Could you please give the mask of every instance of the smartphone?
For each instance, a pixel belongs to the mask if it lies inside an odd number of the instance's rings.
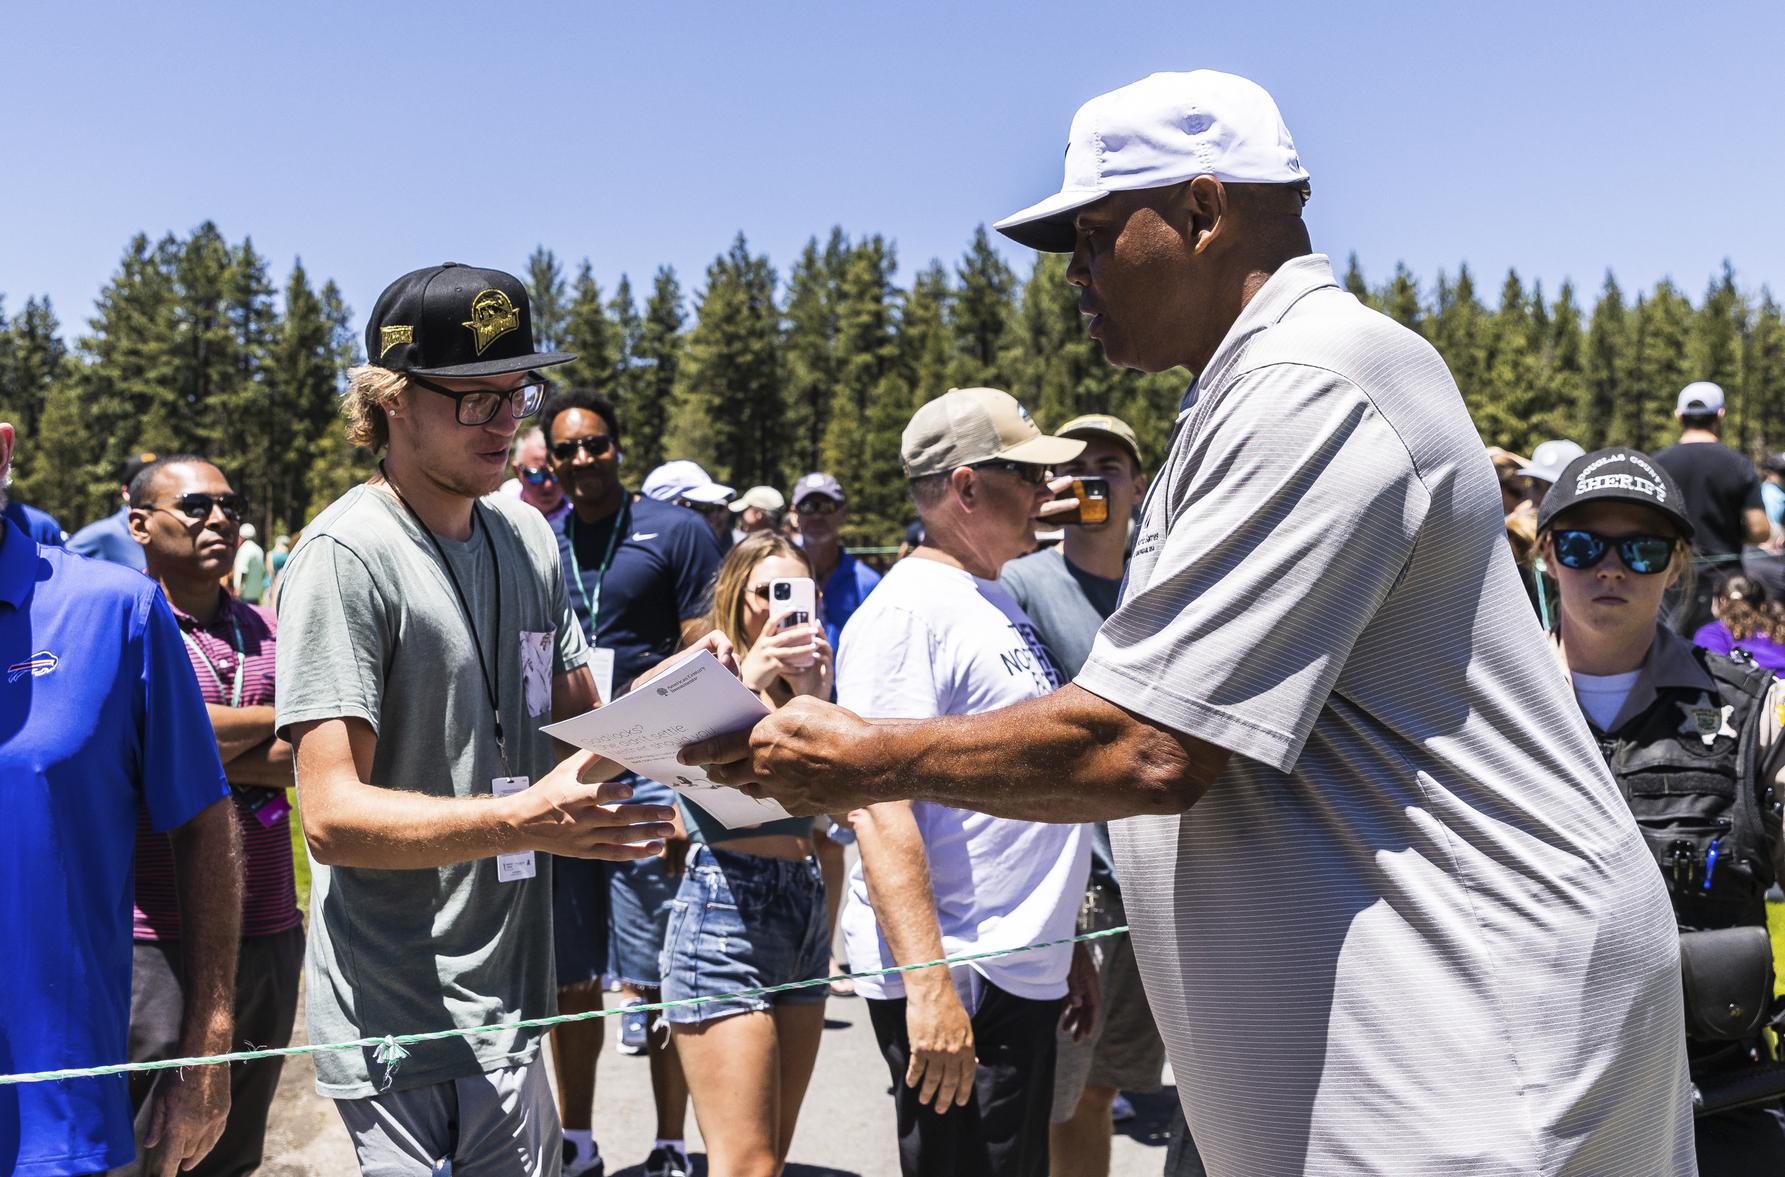
[[[1079,505],[1077,511],[1048,516],[1048,524],[1069,525],[1093,525],[1106,523],[1109,518],[1109,496],[1110,490],[1108,480],[1100,477],[1073,478],[1070,486],[1055,496],[1057,501],[1077,500]]]
[[[808,577],[774,579],[770,583],[768,632],[776,632],[785,627],[812,623],[816,617],[816,594],[814,581]],[[812,660],[808,660],[801,669],[812,666]]]

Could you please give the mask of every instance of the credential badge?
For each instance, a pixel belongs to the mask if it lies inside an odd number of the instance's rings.
[[[474,332],[475,350],[479,356],[498,338],[519,328],[520,323],[518,311],[504,292],[493,288],[484,290],[473,298],[471,306],[471,318],[461,324]]]

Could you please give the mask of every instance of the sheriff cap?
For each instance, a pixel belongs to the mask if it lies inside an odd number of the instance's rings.
[[[1583,503],[1606,500],[1628,502],[1652,508],[1673,522],[1682,538],[1690,539],[1695,529],[1686,514],[1680,489],[1665,469],[1641,452],[1623,447],[1611,447],[1583,455],[1568,464],[1545,497],[1538,514],[1538,530],[1549,527],[1558,515]]]
[[[1086,443],[1044,435],[1019,403],[1006,392],[989,388],[954,389],[923,405],[902,432],[901,454],[907,479],[948,472],[958,467],[993,459],[1049,466],[1077,457]]]
[[[365,332],[366,353],[370,364],[423,377],[471,378],[530,371],[574,361],[573,353],[535,351],[527,290],[517,278],[501,271],[447,263],[408,273],[389,285],[376,301]]]
[[[1072,252],[1074,245],[1073,212],[1113,192],[1164,187],[1207,174],[1228,183],[1302,185],[1305,193],[1309,178],[1273,98],[1260,86],[1245,78],[1209,69],[1157,74],[1089,100],[1076,112],[1069,133],[1061,191],[996,223],[995,228],[1019,243],[1044,252]]]

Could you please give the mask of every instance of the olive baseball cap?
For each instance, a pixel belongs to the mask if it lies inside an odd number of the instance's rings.
[[[408,273],[389,285],[376,301],[365,332],[366,353],[370,364],[423,377],[470,378],[522,372],[568,363],[576,358],[573,353],[535,351],[527,291],[516,277],[501,271],[448,263]]]
[[[1056,437],[1086,439],[1094,437],[1105,437],[1118,443],[1130,453],[1137,467],[1142,465],[1137,437],[1131,427],[1120,419],[1108,414],[1087,414],[1071,419],[1054,432]]]
[[[1085,447],[1085,442],[1044,435],[1019,403],[1005,391],[988,388],[954,389],[920,407],[906,427],[901,439],[901,455],[907,479],[948,472],[962,466],[994,460],[1049,466],[1075,458]]]

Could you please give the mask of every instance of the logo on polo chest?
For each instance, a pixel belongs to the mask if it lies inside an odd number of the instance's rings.
[[[471,318],[461,324],[474,332],[475,350],[479,356],[498,338],[519,328],[519,312],[505,293],[494,288],[481,291],[473,300],[471,306]]]
[[[7,682],[16,683],[27,677],[41,677],[53,671],[59,664],[59,658],[49,651],[41,651],[26,660],[12,664],[7,669]]]

